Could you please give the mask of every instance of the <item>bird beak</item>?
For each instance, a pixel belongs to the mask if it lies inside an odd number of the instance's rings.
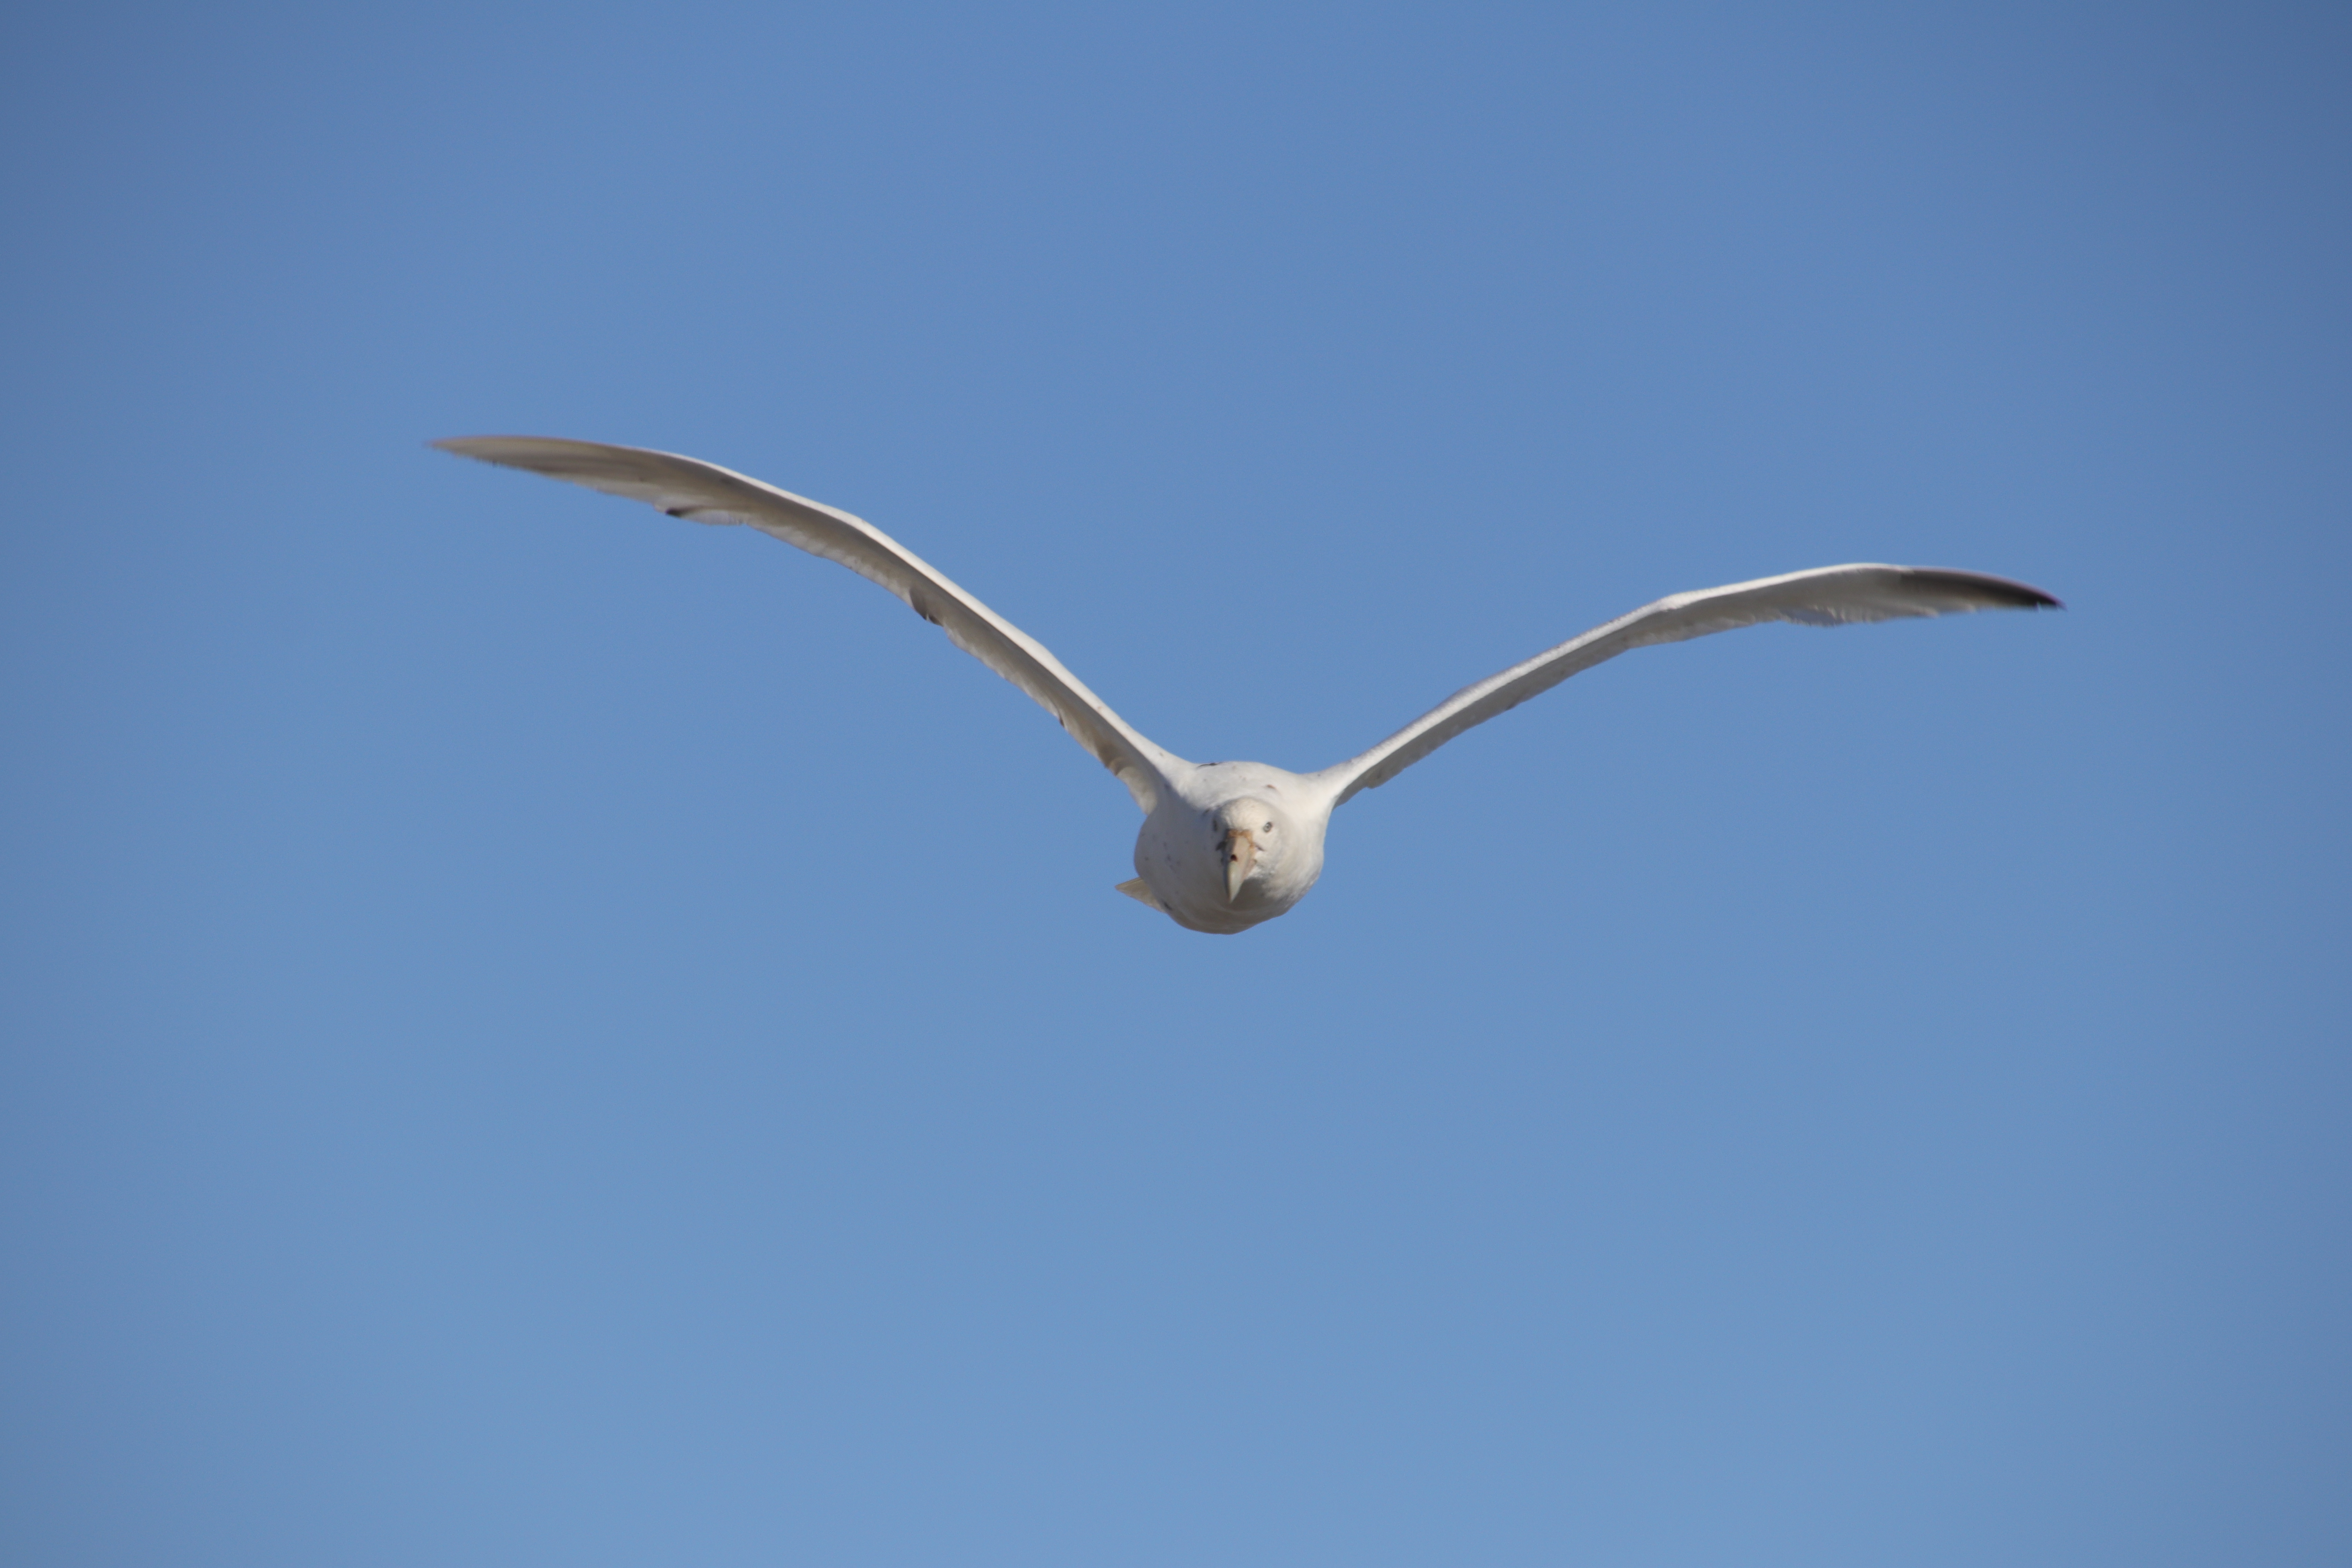
[[[1247,829],[1227,829],[1220,847],[1225,861],[1228,902],[1235,901],[1254,866],[1257,852],[1253,833]]]

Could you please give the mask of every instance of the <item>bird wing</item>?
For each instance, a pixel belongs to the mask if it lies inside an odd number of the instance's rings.
[[[1172,772],[1185,764],[1134,731],[1044,647],[886,534],[856,517],[696,458],[646,449],[543,437],[485,437],[446,439],[433,445],[458,455],[541,474],[653,505],[670,515],[712,524],[744,524],[844,566],[884,587],[945,632],[952,642],[1033,698],[1124,783],[1148,815]]]
[[[1456,736],[1585,669],[1633,648],[1682,640],[1769,621],[1829,626],[1999,608],[2063,608],[2054,597],[2025,584],[1966,571],[1847,563],[1666,596],[1461,690],[1374,747],[1317,775],[1337,789],[1336,805],[1365,788],[1379,786]]]

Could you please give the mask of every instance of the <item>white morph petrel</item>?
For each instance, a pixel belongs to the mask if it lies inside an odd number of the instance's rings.
[[[844,566],[889,590],[961,647],[1034,699],[1125,784],[1146,816],[1133,856],[1138,877],[1117,889],[1196,931],[1234,934],[1289,911],[1318,879],[1330,813],[1361,789],[1381,785],[1456,735],[1625,650],[1775,620],[1824,626],[1999,608],[2060,608],[2053,595],[2018,582],[1958,570],[1847,563],[1666,596],[1468,687],[1363,752],[1317,773],[1301,774],[1258,763],[1190,763],[1142,737],[1036,642],[864,520],[703,461],[653,450],[550,438],[488,436],[436,442],[455,454],[545,475],[654,505],[670,515],[709,523],[742,523]]]

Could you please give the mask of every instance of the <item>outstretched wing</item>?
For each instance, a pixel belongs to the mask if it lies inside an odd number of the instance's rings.
[[[1316,775],[1338,788],[1338,803],[1366,788],[1376,787],[1464,731],[1553,687],[1569,677],[1633,648],[1685,639],[1772,620],[1825,626],[2000,608],[2063,608],[2057,599],[2035,587],[2006,579],[1955,570],[1849,563],[1666,596],[1461,690],[1371,749]]]
[[[1150,812],[1171,770],[1183,764],[1134,731],[1045,648],[887,535],[861,519],[696,458],[646,449],[541,437],[487,437],[440,440],[433,445],[461,456],[530,471],[653,505],[670,515],[714,524],[745,524],[845,567],[884,587],[945,632],[951,641],[1032,697],[1126,784],[1144,812]]]

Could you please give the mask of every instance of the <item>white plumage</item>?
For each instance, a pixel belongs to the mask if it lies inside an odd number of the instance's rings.
[[[846,567],[885,587],[1043,706],[1126,785],[1146,816],[1134,853],[1138,878],[1118,889],[1195,931],[1234,933],[1288,911],[1319,877],[1329,814],[1359,791],[1381,784],[1455,736],[1586,668],[1631,649],[1775,620],[1826,626],[1996,608],[2060,607],[2048,593],[2011,580],[1952,570],[1864,563],[1825,567],[1664,597],[1463,689],[1364,752],[1307,775],[1254,763],[1189,763],[1140,735],[1036,642],[864,520],[698,459],[645,449],[541,437],[491,437],[441,440],[442,449],[618,494],[701,522],[746,524]]]

